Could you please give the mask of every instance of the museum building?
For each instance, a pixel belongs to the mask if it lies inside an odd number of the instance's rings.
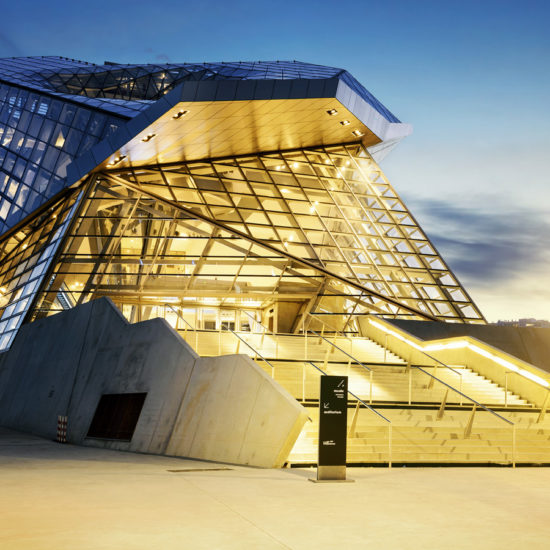
[[[550,442],[545,422],[550,374],[541,330],[490,326],[382,172],[379,163],[411,131],[346,70],[293,61],[143,65],[93,64],[57,56],[0,59],[0,351],[0,424],[49,436],[55,432],[57,416],[67,417],[69,442],[265,466],[315,463],[319,376],[337,373],[349,376],[349,463],[545,463],[550,459]]]

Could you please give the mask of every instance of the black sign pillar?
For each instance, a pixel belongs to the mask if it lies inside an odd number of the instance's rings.
[[[346,481],[346,454],[347,432],[347,404],[348,376],[320,376],[320,406],[318,456],[317,481]]]

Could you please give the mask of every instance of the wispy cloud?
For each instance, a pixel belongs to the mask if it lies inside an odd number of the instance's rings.
[[[492,208],[484,207],[472,208],[437,200],[426,199],[413,201],[411,208],[418,217],[423,228],[450,266],[465,283],[481,286],[525,277],[526,273],[538,271],[546,264],[550,268],[550,220],[540,213],[494,204]]]

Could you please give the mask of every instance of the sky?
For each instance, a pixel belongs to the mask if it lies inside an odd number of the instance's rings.
[[[531,317],[550,320],[550,37],[550,3],[546,0],[437,0],[347,0],[211,1],[193,2],[166,0],[148,2],[96,0],[92,2],[19,0],[2,5],[0,32],[0,56],[57,55],[99,63],[106,60],[127,63],[261,60],[292,59],[347,69],[401,120],[413,125],[413,132],[380,165],[432,241],[489,321]]]

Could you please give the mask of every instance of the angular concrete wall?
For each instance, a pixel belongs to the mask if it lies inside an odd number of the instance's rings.
[[[129,325],[109,299],[103,298],[22,327],[11,349],[0,356],[0,425],[55,439],[58,415],[68,415],[68,442],[130,451],[181,456],[267,467],[281,467],[307,418],[305,409],[246,356],[237,355],[201,359],[164,320],[158,319]],[[102,393],[148,393],[131,442],[85,438]]]

